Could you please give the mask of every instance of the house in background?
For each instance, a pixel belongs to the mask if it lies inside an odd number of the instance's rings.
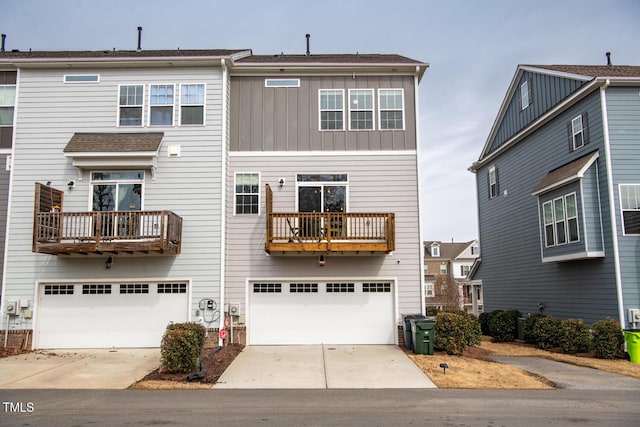
[[[0,52],[0,67],[4,79],[0,100],[9,100],[16,73],[15,124],[13,143],[1,130],[3,151],[11,150],[12,161],[5,271],[2,293],[3,315],[3,328],[33,342],[33,348],[124,347],[157,347],[168,322],[196,320],[213,329],[219,327],[221,298],[224,280],[225,218],[228,132],[229,68],[235,60],[252,53],[248,50],[213,50],[113,51],[85,52]]]
[[[469,279],[469,274],[479,257],[479,244],[477,239],[467,242],[453,242],[449,243],[437,241],[424,241],[424,270],[425,302],[427,309],[432,308],[443,310],[463,310],[477,315],[483,311],[483,303],[482,282],[477,280],[473,281]]]
[[[636,66],[521,65],[517,68],[492,129],[479,158],[470,168],[476,175],[482,260],[473,277],[483,280],[486,310],[517,309],[525,313],[541,312],[564,318],[581,318],[590,323],[608,317],[618,319],[623,327],[637,327],[640,321],[640,272],[639,268],[640,243],[640,67]]]
[[[247,344],[395,344],[402,313],[423,312],[422,277],[418,176],[418,85],[428,65],[399,55],[352,54],[338,55],[255,55],[237,60],[231,74],[230,158],[227,191],[232,199],[226,211],[228,244],[226,283],[226,300],[240,311],[235,321],[246,324]]]

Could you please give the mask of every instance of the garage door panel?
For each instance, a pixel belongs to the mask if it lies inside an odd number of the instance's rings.
[[[326,292],[341,288],[320,283],[316,292],[299,293],[291,292],[287,283],[281,284],[280,292],[262,293],[250,288],[249,339],[251,344],[258,345],[281,344],[391,344],[395,343],[394,308],[392,288],[389,283],[388,292],[363,292],[362,283],[355,282],[351,292]]]
[[[187,292],[159,294],[155,284],[148,284],[148,293],[120,293],[120,287],[116,284],[112,285],[109,293],[83,294],[83,285],[77,283],[73,288],[73,294],[47,294],[45,290],[48,285],[41,285],[37,332],[39,348],[98,348],[121,347],[159,347],[166,326],[170,321],[179,322],[186,321],[188,316],[188,296]]]

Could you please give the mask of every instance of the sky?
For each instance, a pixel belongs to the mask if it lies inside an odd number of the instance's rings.
[[[135,49],[137,45],[137,26],[143,26],[142,49],[252,49],[254,54],[304,54],[306,50],[305,34],[310,33],[310,53],[397,53],[426,63],[430,66],[419,85],[419,110],[420,181],[424,239],[462,242],[478,238],[476,176],[466,169],[479,157],[518,64],[561,64],[606,65],[605,52],[611,52],[613,65],[640,65],[640,0],[357,0],[247,0],[239,1],[193,0],[0,0],[0,33],[7,34],[6,49],[73,50]]]

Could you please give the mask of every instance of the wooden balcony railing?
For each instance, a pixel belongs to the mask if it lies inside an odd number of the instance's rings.
[[[170,211],[129,211],[107,212],[36,212],[34,221],[33,252],[57,255],[119,253],[156,253],[170,255],[180,254],[181,249],[182,227],[182,218]]]
[[[296,253],[301,254],[338,253],[378,254],[392,252],[395,248],[395,217],[393,213],[348,213],[334,212],[314,213],[298,212],[290,213],[272,212],[272,195],[271,190],[267,184],[266,189],[266,234],[265,251],[274,255]]]

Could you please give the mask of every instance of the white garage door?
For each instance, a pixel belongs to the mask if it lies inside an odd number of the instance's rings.
[[[168,322],[182,322],[188,319],[188,283],[144,283],[94,284],[41,284],[39,292],[39,301],[37,333],[37,348],[99,348],[122,347],[159,347]]]
[[[394,287],[391,282],[275,282],[264,283],[250,283],[249,336],[249,344],[256,345],[300,344],[394,344],[395,340],[394,304],[393,293]]]

